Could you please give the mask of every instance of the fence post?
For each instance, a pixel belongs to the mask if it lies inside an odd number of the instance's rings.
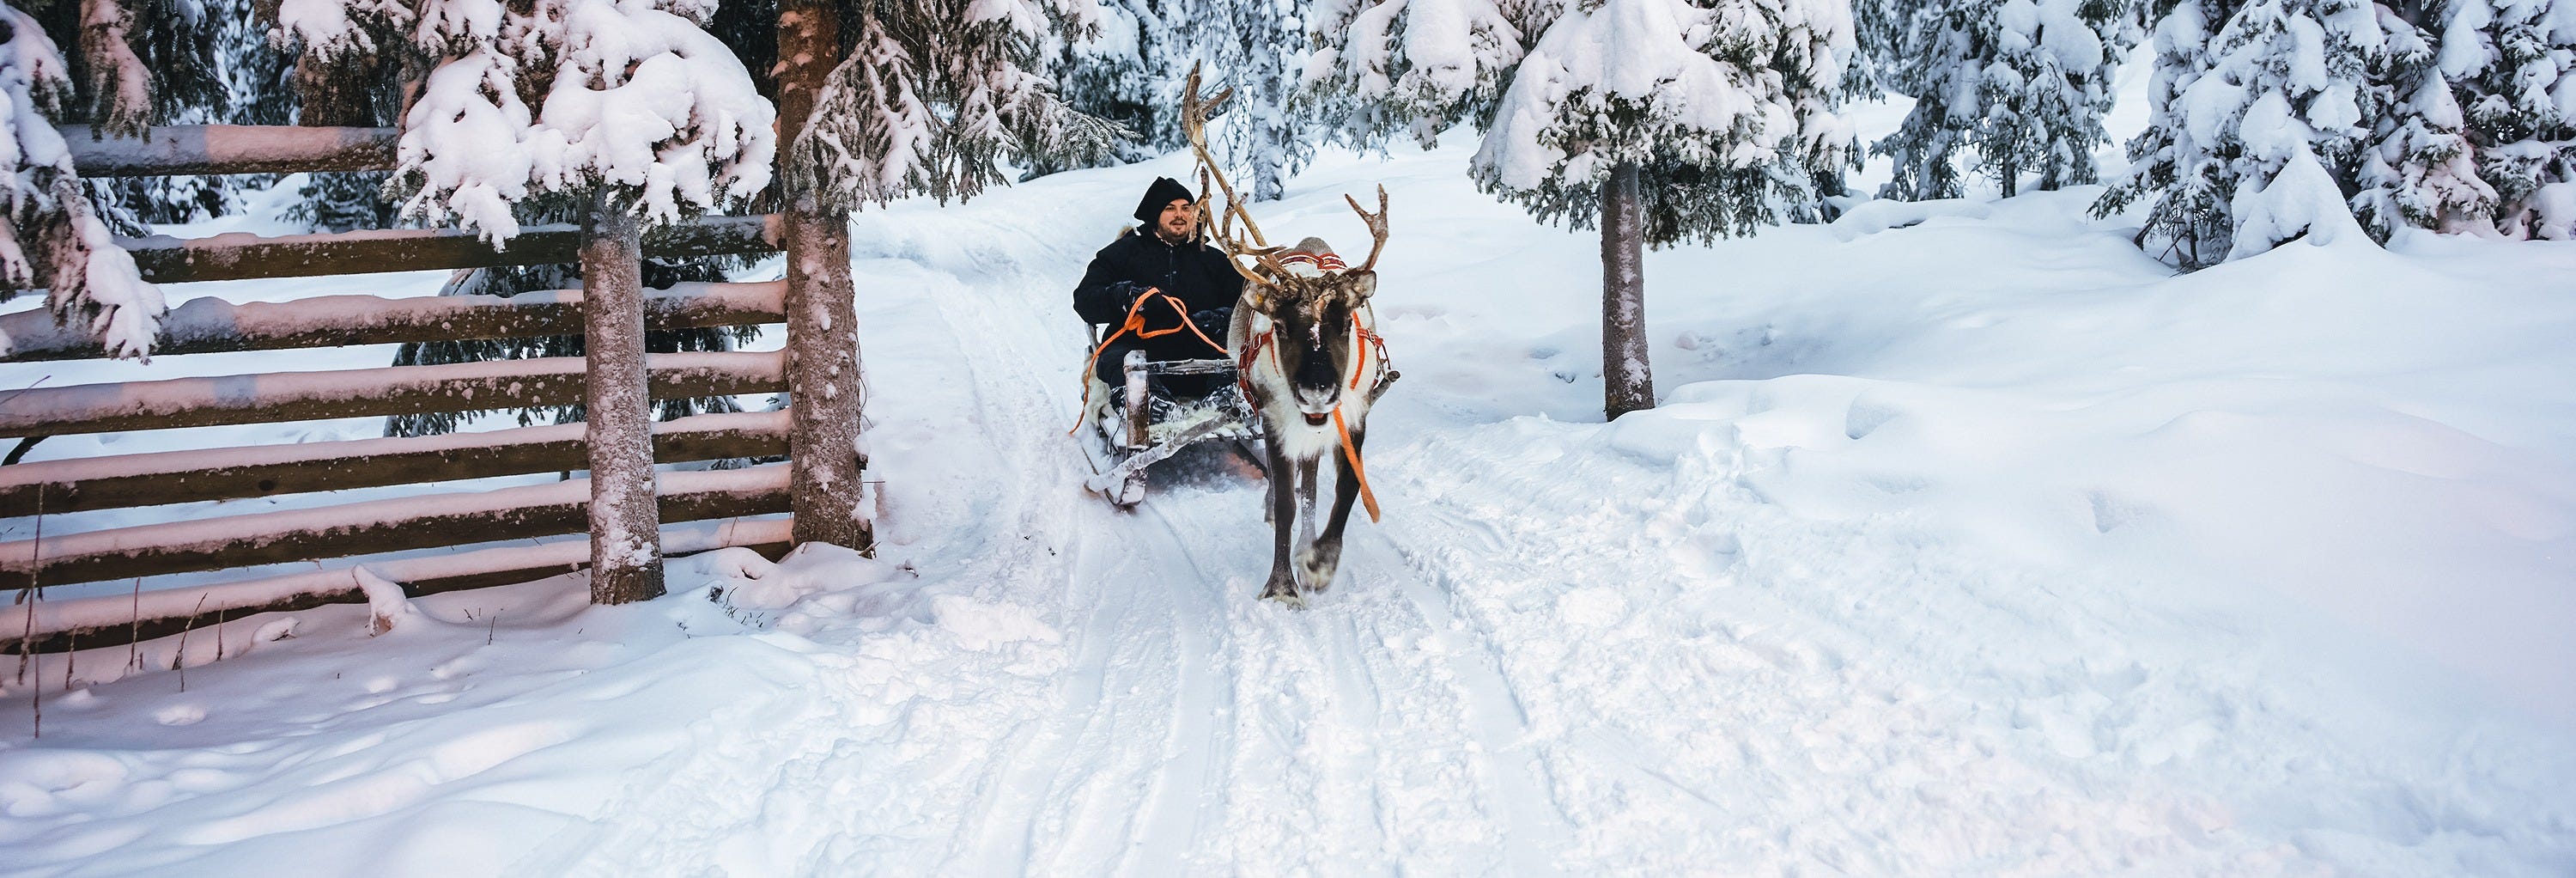
[[[643,295],[640,274],[640,220],[618,207],[604,185],[592,194],[580,246],[587,373],[585,397],[586,439],[591,478],[588,514],[591,541],[591,595],[595,604],[617,604],[656,598],[664,593],[656,483],[651,436],[653,420],[645,369]]]
[[[783,213],[786,272],[787,379],[790,387],[793,538],[796,543],[825,542],[864,550],[872,545],[871,528],[858,509],[864,463],[857,446],[863,391],[846,214],[823,207],[814,193],[788,191]],[[805,129],[828,75],[840,60],[837,11],[829,0],[783,0],[780,4],[778,98],[782,161],[790,161],[796,139]]]

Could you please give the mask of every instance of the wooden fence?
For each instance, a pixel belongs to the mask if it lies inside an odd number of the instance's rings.
[[[643,254],[660,258],[786,251],[787,279],[766,283],[688,283],[646,295],[643,322],[650,330],[785,324],[786,351],[652,354],[644,377],[653,398],[789,392],[787,411],[699,415],[653,425],[650,440],[657,464],[783,456],[788,463],[661,473],[656,481],[666,555],[745,545],[776,557],[793,542],[820,540],[866,548],[869,528],[858,510],[862,463],[855,449],[860,392],[845,218],[791,197],[781,215],[711,217],[644,235]],[[120,645],[258,613],[366,600],[355,556],[576,534],[592,528],[584,478],[493,490],[435,492],[282,511],[238,513],[0,543],[0,589],[22,589],[17,605],[0,609],[0,654]],[[137,454],[0,466],[0,517],[23,517],[585,470],[589,425],[569,424],[450,435]],[[0,437],[19,437],[564,405],[583,402],[590,375],[582,357],[100,383],[0,392]],[[273,304],[234,304],[206,297],[176,305],[163,324],[155,356],[582,334],[586,309],[580,290],[514,295],[401,298],[340,294]],[[586,233],[578,226],[535,226],[498,247],[450,230],[376,230],[269,238],[238,235],[124,241],[147,281],[165,283],[580,262]],[[391,169],[398,132],[388,129],[173,125],[142,139],[100,138],[67,128],[79,171],[92,177]],[[367,571],[416,595],[522,582],[580,569],[591,559],[585,540],[563,540],[364,563]],[[827,5],[787,0],[781,28],[781,140],[800,130],[838,45]],[[337,559],[308,573],[110,598],[23,600],[37,587]],[[0,363],[103,357],[95,340],[39,310],[0,317],[13,349]]]

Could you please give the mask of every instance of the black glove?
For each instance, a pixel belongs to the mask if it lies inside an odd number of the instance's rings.
[[[1231,314],[1233,310],[1231,306],[1201,310],[1193,313],[1190,318],[1192,323],[1212,338],[1221,338],[1230,328]]]
[[[1137,299],[1144,295],[1150,288],[1130,281],[1118,281],[1107,286],[1105,290],[1110,302],[1118,312],[1124,313],[1132,310]]]

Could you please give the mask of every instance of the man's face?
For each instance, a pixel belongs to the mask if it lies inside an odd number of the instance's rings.
[[[1161,235],[1167,239],[1176,241],[1187,239],[1194,233],[1197,220],[1197,215],[1192,201],[1185,199],[1175,199],[1165,206],[1158,219],[1157,228]]]

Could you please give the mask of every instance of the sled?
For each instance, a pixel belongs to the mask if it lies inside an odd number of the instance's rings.
[[[1092,401],[1086,414],[1094,474],[1085,481],[1085,487],[1120,508],[1131,508],[1147,495],[1150,468],[1188,447],[1205,442],[1233,441],[1248,460],[1260,462],[1260,423],[1233,383],[1238,371],[1232,362],[1222,359],[1148,361],[1143,351],[1130,351],[1123,365],[1124,393],[1114,394],[1094,376],[1087,376]],[[1224,384],[1220,389],[1200,399],[1175,399],[1148,392],[1154,375],[1214,376]]]

